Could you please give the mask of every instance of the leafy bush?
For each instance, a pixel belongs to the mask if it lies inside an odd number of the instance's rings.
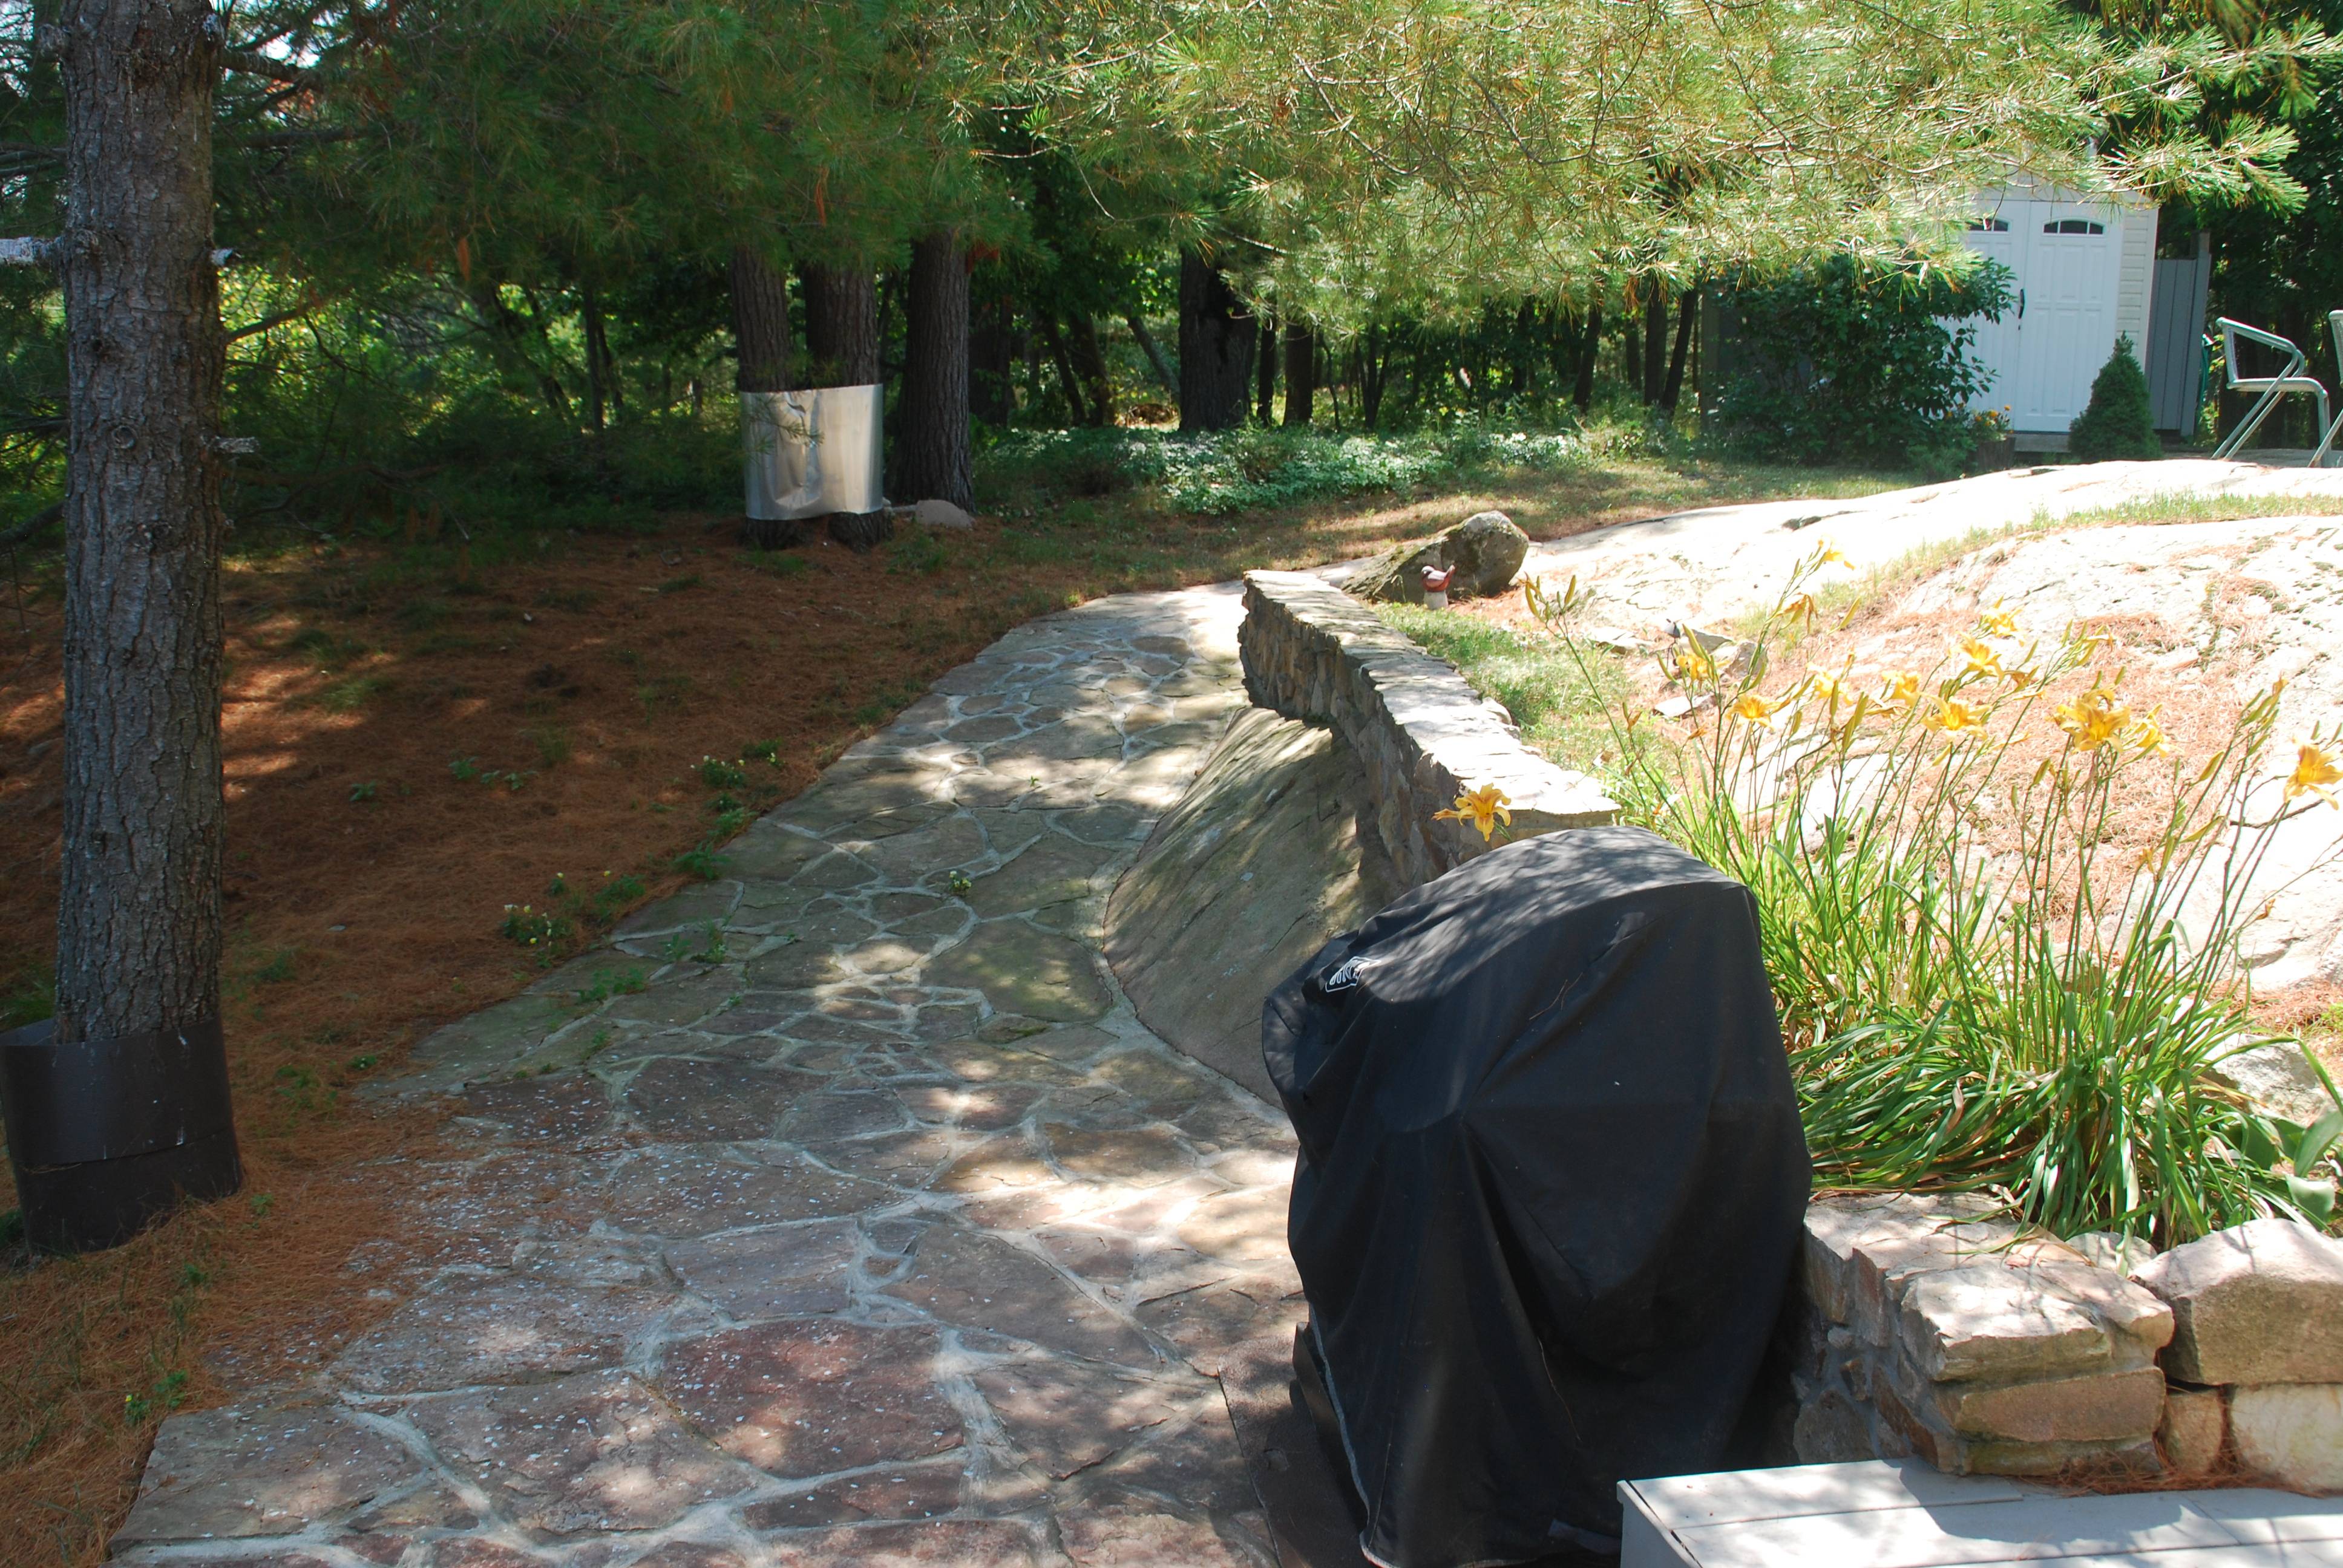
[[[2163,1247],[2274,1211],[2331,1223],[2336,1213],[2334,1151],[2343,1111],[2308,1129],[2247,1111],[2208,1070],[2266,1039],[2250,1022],[2237,940],[2268,895],[2255,882],[2278,824],[2320,804],[2342,773],[2315,735],[2284,775],[2270,765],[2275,691],[2250,704],[2222,749],[2207,759],[2174,758],[2154,714],[2133,713],[2097,659],[2101,640],[2077,631],[2049,648],[2020,644],[2006,617],[1989,616],[1933,669],[1889,673],[1875,684],[1820,672],[1763,678],[1762,650],[1811,612],[1812,598],[1796,584],[1735,658],[1679,643],[1671,669],[1702,719],[1687,739],[1663,739],[1614,698],[1607,779],[1627,814],[1751,886],[1760,907],[1763,951],[1789,1045],[1819,1181],[1833,1186],[1984,1190],[2060,1236],[2107,1228],[2151,1237]],[[1584,596],[1564,591],[1531,601],[1562,635],[1544,654],[1579,669],[1584,690],[1603,693],[1610,661],[1567,633]],[[2145,835],[2117,831],[2117,800],[2151,810]]]
[[[1775,281],[1745,283],[1734,296],[1733,311],[1738,329],[1713,414],[1712,432],[1731,447],[1754,457],[1789,462],[1906,464],[1930,475],[1958,474],[1974,449],[1966,407],[1989,385],[1986,371],[1972,354],[1976,328],[1947,318],[1997,317],[2011,304],[2006,269],[1987,262],[1961,280],[1933,272],[1925,279],[1865,273],[1847,257]]]
[[[2120,336],[2108,360],[2096,377],[2086,411],[2070,425],[2068,449],[2070,456],[2086,462],[2122,459],[2151,459],[2162,457],[2162,445],[2155,431],[2148,385],[2129,337]]]
[[[1136,486],[1155,486],[1169,510],[1192,515],[1221,515],[1374,491],[1404,491],[1413,487],[1511,469],[1558,471],[1585,465],[1596,455],[1594,445],[1579,432],[1537,434],[1495,431],[1467,422],[1445,430],[1395,437],[1342,436],[1304,428],[1248,427],[1230,431],[1183,435],[1148,429],[1083,429],[1008,432],[988,447],[980,466],[980,483],[1023,478],[1091,496]]]

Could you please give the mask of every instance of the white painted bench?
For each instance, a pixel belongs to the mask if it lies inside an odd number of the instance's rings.
[[[2071,1568],[2343,1568],[2343,1498],[2317,1498],[2268,1490],[2211,1490],[2079,1496],[2006,1478],[1947,1476],[1914,1459],[1737,1472],[1621,1483],[1624,1518],[1621,1568],[1957,1568],[2019,1562]]]

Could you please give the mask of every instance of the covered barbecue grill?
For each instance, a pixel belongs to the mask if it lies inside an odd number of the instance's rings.
[[[1377,1563],[1413,1568],[1525,1561],[1569,1548],[1617,1550],[1617,1481],[1723,1468],[1773,1333],[1812,1174],[1758,942],[1755,901],[1739,884],[1647,831],[1605,827],[1539,837],[1503,846],[1414,890],[1322,950],[1271,995],[1264,1007],[1264,1057],[1302,1144],[1288,1232],[1312,1315],[1307,1332],[1363,1515],[1362,1546]]]

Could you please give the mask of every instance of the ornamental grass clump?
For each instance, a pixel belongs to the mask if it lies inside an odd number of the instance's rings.
[[[2253,1111],[2209,1075],[2213,1066],[2268,1039],[2252,1024],[2237,938],[2277,890],[2260,876],[2281,823],[2330,805],[2342,769],[2320,734],[2274,758],[2279,688],[2258,695],[2213,755],[2177,756],[2156,713],[2133,707],[2101,636],[2076,628],[2052,645],[2028,640],[1996,609],[1926,669],[1815,670],[1767,679],[1765,648],[1812,604],[1804,588],[1832,553],[1811,556],[1760,633],[1733,649],[1688,636],[1662,662],[1690,709],[1688,732],[1621,746],[1614,789],[1628,815],[1749,884],[1761,908],[1761,939],[1798,1082],[1819,1181],[1827,1187],[1983,1190],[2056,1235],[2112,1229],[2167,1246],[2273,1212],[2328,1224],[2336,1220],[2334,1151],[2343,1113],[2307,1129]],[[1539,617],[1563,637],[1586,598],[1575,587],[1531,594]],[[1612,719],[1624,741],[1645,719],[1622,703]]]

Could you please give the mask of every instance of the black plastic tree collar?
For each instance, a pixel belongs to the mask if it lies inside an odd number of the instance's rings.
[[[59,1044],[53,1019],[0,1035],[0,1097],[10,1152],[21,1170],[42,1170],[152,1153],[231,1132],[233,1122],[220,1021],[215,1018],[183,1029]]]

